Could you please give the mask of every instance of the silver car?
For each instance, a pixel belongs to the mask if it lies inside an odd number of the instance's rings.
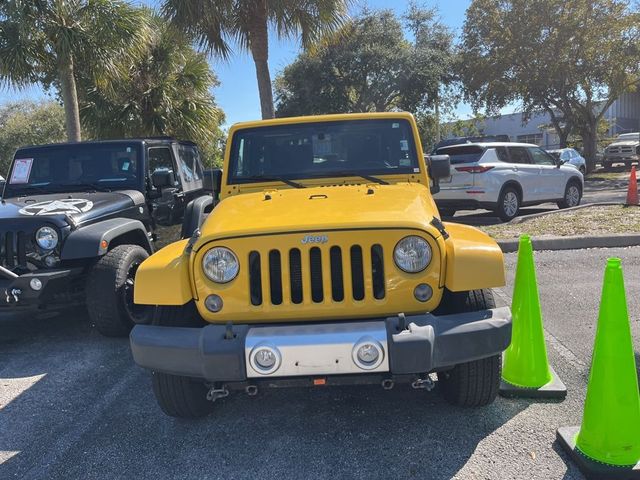
[[[435,153],[450,155],[452,176],[440,181],[440,191],[433,196],[442,216],[451,216],[458,210],[483,208],[495,211],[498,217],[505,221],[509,221],[517,216],[520,207],[551,202],[557,203],[560,208],[576,207],[581,201],[584,184],[583,174],[572,165],[566,165],[536,145],[519,143],[474,143],[439,148]]]
[[[571,148],[565,148],[561,149],[546,150],[551,154],[558,160],[562,161],[568,165],[572,165],[579,169],[582,174],[586,174],[586,160],[575,150]]]

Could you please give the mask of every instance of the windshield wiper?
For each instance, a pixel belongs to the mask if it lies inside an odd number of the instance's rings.
[[[389,182],[371,175],[364,174],[351,171],[331,171],[326,174],[322,174],[314,175],[314,177],[319,178],[344,177],[351,176],[360,177],[370,182],[377,183],[383,185],[388,185]]]
[[[306,188],[305,186],[297,182],[291,180],[284,177],[274,176],[254,176],[250,177],[242,177],[242,180],[247,181],[263,181],[267,182],[272,181],[279,181],[288,185],[295,188]]]
[[[62,188],[62,190],[70,189],[77,190],[92,190],[100,192],[111,192],[111,189],[94,183],[75,183],[71,184],[58,184],[57,186]]]

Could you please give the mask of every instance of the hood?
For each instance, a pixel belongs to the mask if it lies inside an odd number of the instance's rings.
[[[330,186],[299,189],[283,189],[237,195],[225,199],[219,203],[203,226],[200,244],[213,239],[296,231],[314,231],[338,229],[385,228],[413,228],[429,231],[437,237],[440,233],[430,224],[436,211],[430,192],[424,185],[415,183],[400,183],[389,185],[364,185]]]
[[[67,224],[66,218],[70,217],[77,223],[81,223],[119,211],[134,206],[131,196],[121,192],[74,192],[72,193],[61,193],[37,195],[22,197],[5,198],[4,204],[0,204],[0,220],[9,219],[34,219],[41,218],[59,225]]]
[[[640,142],[636,140],[629,140],[625,141],[615,141],[606,147],[608,148],[614,146],[635,146],[640,144]]]

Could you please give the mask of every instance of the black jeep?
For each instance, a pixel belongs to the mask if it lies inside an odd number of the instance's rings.
[[[110,336],[127,335],[134,323],[148,321],[153,312],[150,308],[133,304],[133,288],[137,267],[155,250],[182,237],[190,236],[212,205],[213,176],[205,176],[197,146],[190,142],[177,141],[170,138],[152,138],[29,146],[17,150],[8,175],[0,207],[0,305],[7,309],[15,310],[27,307],[54,308],[85,302],[91,320],[102,334]]]

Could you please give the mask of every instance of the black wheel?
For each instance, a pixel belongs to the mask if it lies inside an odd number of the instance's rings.
[[[497,207],[495,211],[497,215],[502,221],[507,222],[513,219],[517,216],[520,206],[521,199],[518,191],[514,187],[508,186],[502,190],[498,199]]]
[[[452,208],[440,207],[438,209],[441,217],[452,217],[456,214],[456,210]]]
[[[606,171],[610,170],[612,167],[612,162],[604,162],[603,160],[602,165],[603,169]]]
[[[562,209],[567,208],[578,206],[580,203],[582,195],[582,190],[581,185],[578,181],[574,180],[570,180],[566,186],[563,200],[557,203],[558,207]]]
[[[208,388],[202,380],[195,379],[188,377],[174,375],[152,371],[152,378],[153,391],[158,404],[164,413],[170,416],[180,418],[197,418],[206,416],[213,411],[214,404],[207,399]],[[204,322],[199,318],[193,302],[183,306],[157,306],[153,320],[154,325],[193,327],[203,326]]]
[[[133,293],[135,277],[138,267],[148,256],[148,252],[140,246],[134,245],[118,245],[100,258],[90,271],[86,288],[86,303],[89,316],[98,331],[105,336],[115,337],[128,335],[131,329],[135,323],[149,323],[153,312],[152,306],[136,305],[133,301]]]
[[[457,365],[452,369],[438,373],[438,383],[441,391],[448,402],[454,405],[466,407],[476,407],[490,404],[495,400],[499,388],[501,372],[501,354],[490,357]],[[477,290],[465,292],[451,292],[446,289],[443,299],[435,313],[439,315],[469,312],[487,309],[495,307],[495,303],[491,290]]]

